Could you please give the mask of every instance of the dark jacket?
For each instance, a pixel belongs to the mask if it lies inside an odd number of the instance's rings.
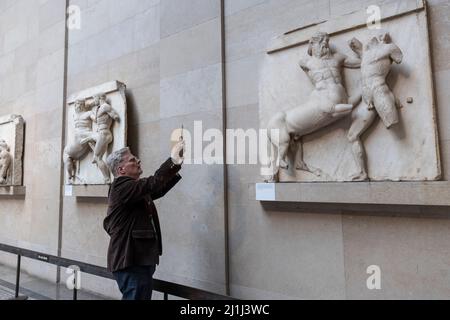
[[[104,229],[111,237],[109,245],[107,261],[108,271],[113,272],[132,266],[140,266],[155,265],[159,263],[159,257],[162,253],[162,243],[160,226],[156,208],[153,201],[164,196],[182,177],[177,173],[182,167],[175,165],[170,158],[156,171],[154,176],[137,180],[124,176],[116,178],[112,184],[109,191],[107,216],[104,220]]]

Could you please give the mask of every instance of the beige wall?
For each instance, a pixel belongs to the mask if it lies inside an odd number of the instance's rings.
[[[23,115],[26,123],[25,128],[24,183],[27,188],[27,196],[16,198],[1,198],[0,219],[0,241],[6,243],[35,250],[57,254],[60,198],[60,168],[64,67],[64,39],[65,31],[64,24],[65,2],[59,0],[37,1],[19,0],[21,1],[0,1],[0,111],[1,115],[14,114]],[[55,280],[54,268],[24,260],[23,267],[32,273]],[[2,260],[15,261],[15,257],[1,254]]]
[[[249,193],[247,184],[255,182],[260,170],[255,166],[229,166],[230,238],[231,285],[233,295],[240,298],[309,299],[367,299],[416,298],[435,299],[450,298],[450,252],[448,248],[450,237],[450,222],[447,208],[436,207],[298,204],[273,204],[262,206],[259,202],[248,200],[254,195]],[[256,0],[252,1],[226,1],[227,97],[228,128],[258,128],[258,71],[269,40],[297,27],[363,9],[368,5],[397,1],[340,1]],[[449,178],[448,169],[450,162],[448,134],[449,113],[448,100],[450,28],[448,17],[450,13],[450,2],[446,1],[429,1],[431,45],[433,55],[442,162],[445,180]],[[380,266],[382,273],[382,290],[368,290],[366,286],[366,267],[376,264]]]
[[[68,94],[111,80],[119,80],[127,85],[127,92],[129,125],[128,140],[131,149],[143,161],[144,174],[151,175],[170,155],[170,136],[173,130],[181,127],[182,123],[192,131],[193,120],[203,120],[206,126],[215,127],[220,126],[222,121],[221,90],[219,2],[206,0],[192,2],[143,0],[123,1],[102,0],[93,2],[71,0],[70,5],[79,5],[82,11],[82,30],[71,30],[69,34],[68,63]],[[223,168],[197,165],[182,171],[183,180],[164,198],[157,202],[162,227],[164,254],[156,274],[157,278],[224,293],[224,275]],[[109,238],[101,226],[108,206],[105,201],[66,198],[64,199],[63,256],[106,266],[106,253]],[[90,289],[115,296],[119,293],[114,282],[90,279],[84,284]],[[195,195],[191,194],[193,189],[200,191]]]
[[[172,130],[182,125],[192,131],[194,120],[202,120],[204,128],[223,128],[220,0],[95,0],[70,0],[70,4],[80,6],[82,13],[82,29],[68,31],[67,72],[64,72],[64,1],[0,0],[0,114],[21,113],[26,120],[25,173],[26,196],[21,198],[0,198],[0,242],[57,254],[59,219],[62,214],[62,256],[104,266],[108,239],[101,226],[107,206],[105,199],[60,198],[61,148],[62,143],[64,82],[66,76],[68,94],[112,80],[119,80],[127,84],[129,127],[129,146],[142,159],[146,174],[151,174],[169,155],[169,138]],[[189,165],[182,170],[183,180],[163,199],[157,202],[163,231],[164,254],[155,277],[225,294],[226,280],[224,187],[228,193],[230,280],[232,295],[239,298],[268,299],[450,298],[450,222],[447,208],[437,207],[300,204],[262,204],[251,199],[247,185],[260,181],[259,167],[230,165],[225,183],[223,166]],[[287,0],[225,0],[226,86],[226,117],[228,128],[258,128],[258,75],[265,48],[271,38],[294,28],[354,11],[378,1],[329,0],[311,1]],[[429,0],[430,28],[442,160],[445,179],[449,179],[450,143],[448,103],[449,99],[450,61],[448,50],[450,43],[449,1]],[[115,283],[86,275],[82,285],[87,289],[114,297],[120,297]],[[369,291],[366,287],[366,267],[374,263],[382,268],[382,291]],[[54,269],[25,261],[28,272],[55,279]],[[0,261],[13,264],[15,258],[0,253]]]

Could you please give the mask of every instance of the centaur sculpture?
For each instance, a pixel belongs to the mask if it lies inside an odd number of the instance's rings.
[[[331,50],[329,44],[329,34],[318,31],[309,41],[308,56],[300,61],[299,65],[308,76],[314,86],[313,91],[305,103],[289,110],[276,113],[268,122],[269,139],[278,151],[279,166],[275,156],[271,165],[273,173],[269,180],[275,182],[278,178],[279,168],[288,169],[288,163],[287,156],[290,145],[297,147],[296,160],[296,169],[310,172],[318,176],[325,174],[320,169],[314,168],[306,164],[303,159],[302,137],[333,123],[352,112],[353,108],[361,102],[361,94],[349,98],[343,83],[342,68],[359,68],[361,64],[360,58],[351,58]]]

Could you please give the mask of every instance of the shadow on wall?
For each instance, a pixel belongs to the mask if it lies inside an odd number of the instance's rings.
[[[140,141],[137,122],[138,124],[137,108],[133,92],[132,90],[127,89],[126,92],[128,123],[129,123],[127,135],[127,143],[130,148],[134,154],[139,155],[140,153],[139,147]]]

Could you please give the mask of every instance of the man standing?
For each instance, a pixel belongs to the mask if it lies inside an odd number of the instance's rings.
[[[142,172],[140,160],[132,154],[128,148],[121,149],[111,154],[107,160],[108,165],[115,178],[109,191],[107,216],[104,221],[104,228],[111,238],[108,250],[108,269],[114,276],[123,295],[122,300],[150,300],[152,295],[152,281],[156,266],[159,262],[159,257],[162,253],[161,232],[156,208],[153,201],[164,196],[182,177],[178,174],[183,160],[184,141],[179,141],[172,150],[171,158],[164,162],[154,175],[146,178],[140,178]]]

